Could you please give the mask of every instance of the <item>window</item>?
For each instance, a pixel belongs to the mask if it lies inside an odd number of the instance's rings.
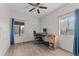
[[[21,25],[21,33],[24,34],[24,25]]]
[[[17,33],[20,37],[21,34],[24,34],[24,22],[15,21],[14,28],[14,34],[17,35]]]
[[[75,18],[75,15],[70,15],[66,16],[68,15],[64,16],[66,15],[59,17],[59,31],[60,33],[58,34],[63,35],[69,35],[67,34],[72,35],[74,34],[74,26],[75,20],[74,22]]]

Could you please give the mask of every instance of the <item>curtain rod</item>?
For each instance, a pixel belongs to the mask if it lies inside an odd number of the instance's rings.
[[[66,15],[72,13],[76,12],[74,11],[70,11],[72,12],[69,12],[59,16],[58,17]]]

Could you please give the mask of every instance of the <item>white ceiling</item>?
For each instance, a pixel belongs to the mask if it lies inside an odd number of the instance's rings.
[[[42,3],[40,4],[49,8],[46,9],[40,9],[40,14],[38,14],[36,10],[35,10],[31,12],[27,11],[33,8],[33,6],[32,6],[27,3],[12,3],[10,4],[9,5],[9,6],[12,10],[26,14],[31,15],[29,16],[33,16],[39,18],[40,18],[52,12],[63,5],[65,4],[63,3]]]

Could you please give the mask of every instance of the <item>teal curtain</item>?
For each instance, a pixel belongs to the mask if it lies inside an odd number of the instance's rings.
[[[11,26],[11,30],[10,39],[10,45],[13,45],[14,43],[14,18],[12,18]]]
[[[74,44],[73,51],[74,55],[79,56],[79,9],[76,9],[75,14],[75,29],[74,40]]]

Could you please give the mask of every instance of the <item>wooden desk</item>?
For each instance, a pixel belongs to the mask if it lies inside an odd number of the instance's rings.
[[[47,40],[49,43],[48,38],[49,34],[47,33],[37,33],[41,35],[42,39],[46,41],[45,39],[47,36]]]
[[[36,33],[42,35],[43,36],[47,36],[49,34],[47,33]]]

